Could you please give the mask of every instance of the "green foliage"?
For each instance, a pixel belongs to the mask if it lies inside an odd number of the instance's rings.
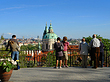
[[[42,57],[41,61],[43,62],[43,67],[52,67],[56,65],[56,61],[55,50],[53,53],[49,52],[46,57],[44,57],[46,56]]]
[[[22,51],[23,50],[28,50],[27,46],[25,45],[24,45],[20,47]]]
[[[102,42],[104,45],[105,49],[109,50],[110,48],[110,40],[108,39],[104,39],[103,37]]]
[[[1,36],[1,40],[4,40],[4,38],[2,34]]]
[[[34,65],[34,61],[30,60],[32,61],[28,61],[26,64],[28,65],[25,66],[29,67],[33,67],[38,65],[37,61],[36,60]]]
[[[20,51],[19,58],[19,66],[22,68],[26,68],[27,66],[27,59],[26,58],[27,54],[25,52],[27,51]]]
[[[78,53],[75,51],[73,51],[72,54],[76,55]]]
[[[13,69],[17,67],[16,66],[17,62],[9,58],[1,58],[0,61],[0,67],[4,72],[8,72]]]
[[[4,50],[5,51],[0,51],[0,58],[10,56],[12,54],[8,52],[10,51],[6,51],[5,52],[6,48],[2,47],[0,50]],[[9,54],[8,55],[8,53],[9,53]]]
[[[38,45],[34,46],[31,44],[27,44],[29,45],[25,45],[21,46],[21,50],[38,50]]]
[[[110,51],[107,51],[107,56],[110,56]]]
[[[86,42],[89,43],[91,43],[89,42],[93,39],[92,38],[91,36],[87,37],[82,37],[85,38]]]

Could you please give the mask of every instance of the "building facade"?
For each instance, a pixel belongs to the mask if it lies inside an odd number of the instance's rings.
[[[54,44],[57,40],[57,36],[58,37],[53,31],[53,29],[51,24],[51,22],[48,30],[47,25],[47,23],[45,27],[45,28],[42,39],[42,44],[43,42],[42,47],[42,51],[50,51],[54,49]]]

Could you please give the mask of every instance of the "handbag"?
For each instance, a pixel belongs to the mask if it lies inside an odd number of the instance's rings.
[[[61,45],[60,49],[61,47],[61,51],[65,50],[63,49],[65,48]]]

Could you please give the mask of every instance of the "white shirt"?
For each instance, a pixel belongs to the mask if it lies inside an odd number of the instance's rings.
[[[100,42],[97,38],[93,38],[90,43],[90,47],[96,48],[94,47],[100,47]]]

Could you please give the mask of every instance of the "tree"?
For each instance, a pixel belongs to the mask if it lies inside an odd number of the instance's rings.
[[[44,67],[52,67],[56,65],[56,61],[55,50],[53,53],[49,52],[48,53],[46,57],[44,55],[41,60],[43,64]]]
[[[1,36],[1,40],[4,40],[4,38],[2,34]]]
[[[31,45],[33,44],[27,44],[29,45],[25,45],[21,46],[21,50],[38,50],[38,44],[35,46]]]
[[[1,34],[0,44],[2,41],[1,40],[4,40],[3,34],[2,36]]]

